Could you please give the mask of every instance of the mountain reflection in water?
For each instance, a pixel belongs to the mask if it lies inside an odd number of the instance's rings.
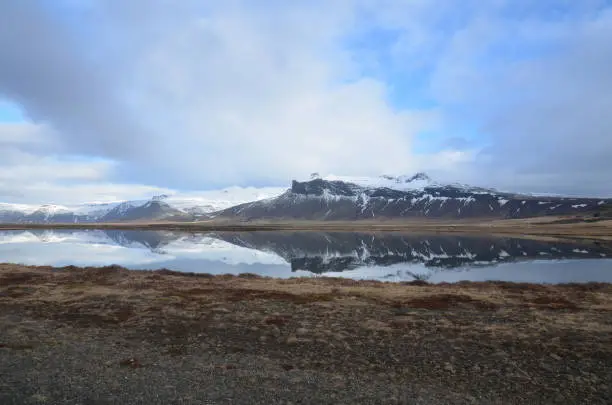
[[[507,238],[492,238],[446,235],[423,236],[419,235],[339,233],[261,233],[219,233],[214,236],[236,245],[274,253],[282,257],[290,264],[293,271],[304,270],[315,273],[336,272],[350,270],[365,266],[388,266],[403,263],[421,263],[428,267],[452,268],[470,266],[489,266],[495,264],[520,260],[549,259],[599,258],[612,257],[612,245],[592,244],[587,245],[568,242],[546,242],[535,240]]]
[[[570,262],[576,265],[576,271],[595,266],[593,259],[612,258],[612,244],[603,242],[546,241],[514,238],[499,238],[457,235],[420,235],[395,233],[301,232],[190,233],[169,231],[111,230],[30,230],[30,231],[0,231],[0,252],[3,261],[42,265],[102,265],[114,263],[131,268],[168,268],[184,271],[223,273],[251,272],[281,277],[309,274],[333,275],[387,279],[429,279],[435,274],[461,271],[465,273],[479,269],[528,263],[557,263],[552,270],[569,266],[558,261]],[[596,265],[604,279],[612,281],[610,260],[598,260]],[[590,281],[588,274],[583,281]],[[604,267],[610,269],[606,274]]]

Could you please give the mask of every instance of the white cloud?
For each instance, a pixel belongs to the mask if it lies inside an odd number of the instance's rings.
[[[47,203],[74,204],[90,201],[115,201],[119,200],[148,198],[154,195],[169,192],[166,188],[134,184],[119,184],[108,181],[113,177],[116,165],[113,161],[70,156],[62,154],[49,154],[59,150],[53,138],[53,132],[47,126],[28,123],[0,123],[0,202],[40,204]]]
[[[0,164],[4,163],[8,163],[10,159],[18,157],[19,153],[39,153],[50,154],[61,150],[53,131],[49,126],[42,124],[37,124],[26,122],[0,122]]]
[[[17,144],[34,143],[40,141],[40,127],[37,125],[29,123],[6,123],[0,122],[0,144],[6,145],[7,144]]]
[[[346,15],[336,15],[322,9],[284,4],[272,13],[260,13],[243,1],[240,8],[221,6],[205,17],[183,16],[179,25],[158,41],[149,43],[140,51],[136,71],[141,72],[139,94],[149,95],[140,100],[147,105],[146,111],[159,111],[157,127],[174,136],[161,135],[156,140],[157,152],[170,157],[157,165],[166,176],[168,172],[191,182],[216,182],[243,183],[255,180],[286,182],[293,177],[304,177],[313,171],[363,173],[402,172],[414,170],[411,137],[435,121],[435,114],[421,111],[396,111],[388,105],[386,84],[373,79],[351,77],[353,64],[348,53],[335,42],[345,26]]]
[[[514,19],[492,14],[486,19],[479,19],[454,34],[432,78],[432,87],[443,108],[457,106],[464,109],[463,119],[478,122],[479,131],[486,136],[489,144],[476,159],[465,175],[472,182],[484,182],[508,189],[522,188],[530,192],[547,191],[574,194],[610,195],[612,166],[612,117],[609,113],[612,107],[612,81],[608,67],[612,66],[612,48],[608,45],[612,34],[612,8],[603,9],[594,6],[565,18]],[[520,49],[512,48],[515,43],[522,44]]]
[[[608,67],[612,65],[609,42],[612,31],[611,9],[599,0],[571,3],[516,1],[383,0],[293,1],[195,1],[135,0],[116,2],[63,0],[53,6],[66,7],[80,19],[70,26],[57,19],[65,10],[46,11],[32,3],[0,2],[0,46],[4,50],[0,71],[0,93],[21,105],[34,124],[0,124],[0,186],[5,195],[56,200],[101,190],[95,197],[132,195],[166,189],[198,189],[239,184],[287,184],[291,178],[305,178],[312,172],[364,175],[430,170],[441,178],[509,188],[588,193],[610,186],[611,124],[609,116],[612,88]],[[425,154],[415,153],[414,136],[434,130],[460,138],[455,132],[472,130],[480,135],[478,142]],[[388,95],[404,82],[417,82],[426,94],[401,94],[398,105],[435,105],[428,110],[393,107]],[[356,38],[366,39],[370,48],[346,45]],[[155,184],[138,189],[123,183]],[[31,41],[15,41],[27,33]]]
[[[97,181],[105,179],[109,171],[111,165],[107,162],[82,162],[68,161],[47,157],[38,157],[31,155],[21,154],[20,158],[20,162],[9,165],[4,165],[0,164],[0,182],[15,182],[23,185],[24,182],[37,181],[51,181],[49,182],[63,180]]]
[[[475,136],[478,148],[471,141],[464,151],[469,158],[440,172],[441,177],[512,190],[611,196],[612,184],[612,117],[609,113],[612,107],[612,77],[609,72],[612,61],[612,49],[609,45],[612,34],[612,8],[609,2],[600,0],[573,2],[502,0],[491,2],[469,1],[459,3],[451,0],[417,1],[374,1],[370,4],[379,6],[365,32],[369,34],[385,29],[390,38],[387,61],[391,68],[382,66],[378,74],[395,81],[399,75],[408,80],[416,76],[427,82],[430,101],[438,106],[442,130],[454,137],[457,131]]]
[[[63,184],[59,182],[37,182],[18,185],[14,183],[4,183],[0,181],[0,193],[3,197],[3,202],[23,203],[36,205],[43,204],[75,205],[85,203],[98,203],[131,200],[139,200],[148,199],[156,195],[173,193],[170,189],[138,184],[122,184],[103,182],[68,184]]]
[[[122,164],[120,172],[137,181],[190,188],[259,182],[285,184],[292,178],[306,176],[314,170],[360,174],[399,173],[416,170],[411,140],[417,132],[432,125],[437,118],[434,111],[397,111],[387,101],[388,86],[382,81],[357,75],[359,63],[343,45],[343,38],[355,27],[355,2],[270,2],[263,6],[246,1],[224,2],[183,2],[180,7],[170,9],[164,1],[132,1],[123,8],[102,2],[87,5],[83,10],[95,21],[111,22],[109,31],[99,23],[91,29],[93,37],[100,46],[88,50],[76,41],[61,42],[69,34],[44,14],[8,7],[15,15],[43,27],[31,35],[44,34],[45,49],[58,50],[52,54],[45,50],[41,56],[34,45],[9,54],[9,65],[3,69],[13,78],[8,88],[17,94],[29,114],[43,119],[57,129],[67,153],[98,154]],[[31,66],[24,74],[16,74],[10,63],[20,64],[28,52],[49,59],[43,77],[36,76],[36,82],[62,82],[62,88],[49,84],[33,87],[19,82],[37,73]],[[15,34],[27,21],[12,25]],[[92,60],[100,61],[103,69],[91,64]],[[63,55],[63,59],[53,60],[56,54]]]

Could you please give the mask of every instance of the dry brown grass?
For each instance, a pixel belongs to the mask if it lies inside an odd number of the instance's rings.
[[[344,221],[283,220],[242,222],[223,220],[212,220],[196,222],[134,222],[87,224],[0,224],[0,229],[10,230],[27,229],[106,229],[204,231],[293,231],[409,231],[427,234],[434,233],[451,233],[488,234],[498,236],[533,237],[552,239],[560,237],[569,237],[579,239],[588,238],[612,240],[612,220],[605,220],[594,222],[580,222],[564,223],[569,217],[558,217],[551,216],[525,219],[466,219],[457,220],[437,219],[388,219]]]
[[[198,307],[214,303],[283,302],[294,305],[305,305],[328,302],[335,303],[360,302],[370,305],[380,305],[392,308],[410,308],[432,310],[466,309],[492,311],[504,307],[527,307],[542,310],[562,310],[575,311],[592,308],[602,311],[612,311],[612,286],[601,283],[557,285],[541,285],[521,283],[487,282],[430,285],[421,283],[415,284],[401,284],[345,279],[313,278],[275,279],[251,275],[231,276],[227,275],[219,276],[177,273],[166,270],[154,271],[132,271],[116,266],[97,268],[82,268],[72,267],[56,269],[5,264],[0,266],[0,300],[15,302],[44,302],[69,305],[76,302],[106,300],[112,307],[146,304],[153,307],[159,302],[185,308]],[[103,316],[107,322],[121,322],[133,316],[132,312],[124,310]]]
[[[530,301],[531,304],[534,304],[539,307],[554,310],[570,310],[575,311],[579,309],[579,307],[576,303],[571,301],[564,297],[560,296],[552,296],[548,295],[546,296],[541,296],[537,297]]]
[[[456,308],[473,308],[485,310],[494,310],[498,308],[496,304],[482,300],[477,300],[466,294],[436,294],[417,298],[405,302],[399,305],[407,307],[434,310],[446,310]]]
[[[131,271],[115,266],[103,268],[50,268],[0,264],[0,330],[7,332],[0,339],[0,349],[24,355],[44,349],[44,340],[53,335],[53,344],[67,349],[65,332],[76,342],[84,336],[97,336],[91,341],[95,352],[100,348],[99,336],[109,336],[109,356],[117,367],[149,370],[150,359],[141,352],[118,354],[115,337],[127,339],[137,347],[151,346],[153,352],[180,358],[203,353],[216,353],[224,359],[246,355],[269,361],[284,371],[293,370],[358,372],[368,378],[394,371],[397,383],[432,381],[446,385],[461,380],[461,388],[452,387],[453,393],[472,388],[476,377],[482,377],[480,383],[488,387],[494,374],[503,382],[494,388],[496,392],[506,386],[509,378],[517,379],[522,393],[525,381],[534,381],[532,389],[566,384],[561,380],[550,380],[550,374],[572,373],[581,378],[584,372],[594,373],[604,382],[609,374],[602,364],[609,364],[612,357],[612,285],[599,283],[558,285],[514,284],[510,283],[404,284],[324,278],[286,279],[246,276],[220,276],[185,274],[168,271]],[[598,380],[575,397],[584,398],[600,389]],[[32,324],[45,331],[40,335],[31,335]],[[224,371],[242,367],[233,363],[220,366]],[[526,403],[549,403],[545,401],[522,401]],[[586,385],[582,381],[570,391]]]

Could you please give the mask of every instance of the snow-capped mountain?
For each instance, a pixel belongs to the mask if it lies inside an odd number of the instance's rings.
[[[287,187],[264,187],[260,188],[254,187],[230,187],[225,189],[217,190],[204,191],[196,193],[184,193],[167,196],[162,200],[175,208],[187,212],[198,214],[207,214],[213,212],[222,210],[242,203],[251,202],[278,196],[287,190]]]
[[[216,217],[235,218],[243,220],[271,219],[338,220],[345,220],[425,217],[430,218],[523,218],[548,215],[564,215],[591,212],[595,213],[601,210],[608,211],[612,204],[611,199],[579,198],[570,198],[513,194],[458,184],[441,184],[433,182],[426,174],[419,173],[413,176],[364,178],[329,176],[327,179],[318,177],[306,182],[293,181],[291,189],[277,197],[239,205],[214,214]]]
[[[105,203],[88,203],[71,206],[53,205],[49,204],[40,206],[32,205],[0,203],[0,223],[79,223],[112,222],[146,220],[167,220],[186,221],[206,218],[212,212],[228,208],[234,205],[272,197],[283,193],[287,189],[271,187],[262,188],[246,187],[232,187],[221,190],[213,190],[196,193],[152,196],[152,198],[143,200],[121,201]]]
[[[20,204],[14,204],[0,203],[0,223],[12,223],[19,222],[24,216],[36,211],[37,207],[33,206],[26,205]]]
[[[166,220],[187,221],[196,219],[193,215],[175,208],[162,200],[155,198],[140,205],[136,205],[131,202],[125,202],[118,205],[109,211],[100,218],[99,222],[135,221],[150,220]]]
[[[358,185],[365,188],[386,188],[403,191],[410,190],[421,189],[425,187],[437,185],[426,173],[419,172],[412,176],[408,176],[404,175],[395,177],[388,175],[384,175],[377,177],[366,177],[344,176],[329,175],[319,179],[330,181],[337,181],[354,184]],[[318,178],[313,178],[310,180],[315,180]]]
[[[242,188],[238,187],[185,194],[161,195],[144,200],[91,203],[72,206],[48,205],[36,206],[12,204],[0,204],[0,223],[84,223],[157,220],[178,221],[191,221],[209,218],[219,218],[243,220],[272,219],[339,220],[406,218],[521,218],[550,215],[591,214],[601,217],[612,217],[612,199],[571,198],[514,194],[459,184],[443,184],[434,182],[424,172],[410,176],[351,177],[341,176],[329,176],[322,178],[317,175],[305,182],[293,181],[290,189],[274,187],[262,188]]]

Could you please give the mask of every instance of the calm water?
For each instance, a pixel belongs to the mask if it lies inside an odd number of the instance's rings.
[[[612,282],[612,244],[601,244],[552,243],[520,239],[455,236],[422,236],[398,234],[318,233],[313,232],[191,233],[163,231],[106,231],[98,230],[78,231],[0,231],[0,261],[36,265],[54,265],[98,266],[116,264],[135,269],[155,269],[166,268],[179,271],[240,274],[246,272],[278,277],[318,275],[376,279],[393,281],[425,279],[431,282],[470,280],[497,280],[554,283],[600,281]]]

